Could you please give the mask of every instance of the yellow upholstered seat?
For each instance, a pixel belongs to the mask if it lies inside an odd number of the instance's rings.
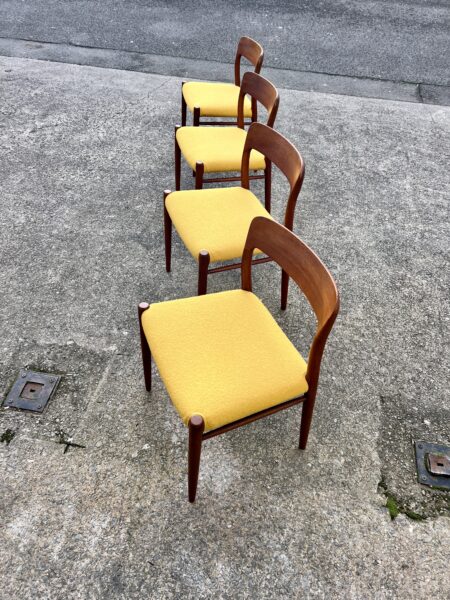
[[[166,208],[180,236],[193,257],[197,260],[200,250],[208,250],[211,262],[241,258],[251,221],[257,216],[264,216],[271,219],[270,215],[251,191],[240,187],[180,191],[169,194],[166,199]]]
[[[182,91],[186,104],[192,113],[195,107],[200,107],[200,116],[217,117],[237,117],[238,111],[238,99],[240,90],[239,86],[227,83],[195,82],[188,82],[183,85]],[[247,96],[244,101],[244,117],[251,117],[251,101]]]
[[[214,429],[302,395],[308,390],[305,374],[307,365],[302,357],[284,333],[263,303],[251,291],[234,290],[218,293],[152,304],[142,315],[142,325],[153,356],[169,394],[185,425],[193,415],[202,415],[206,430]]]
[[[186,126],[178,129],[176,133],[177,142],[183,155],[190,166],[195,171],[197,161],[204,163],[204,172],[240,171],[244,146],[247,134],[245,130],[235,126],[227,127],[217,127],[213,126],[197,127]],[[263,155],[253,149],[250,156],[250,170],[256,170],[265,169],[265,160]]]

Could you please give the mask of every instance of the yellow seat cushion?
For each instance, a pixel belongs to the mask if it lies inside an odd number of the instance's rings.
[[[166,207],[175,226],[181,238],[189,251],[197,261],[200,250],[208,250],[212,262],[241,258],[251,221],[258,216],[272,218],[258,199],[251,191],[240,187],[180,191],[171,193],[166,199]]]
[[[237,117],[238,111],[238,100],[240,87],[230,83],[192,82],[188,82],[183,85],[182,92],[189,111],[193,112],[195,107],[200,107],[200,116],[217,117]],[[244,100],[244,117],[251,117],[251,101],[247,95]]]
[[[205,172],[240,171],[244,146],[247,132],[235,126],[226,127],[220,126],[193,127],[187,126],[178,129],[176,135],[181,152],[192,169],[195,170],[197,162],[203,162]],[[254,149],[250,156],[250,169],[255,170],[265,169],[265,160],[263,155]]]
[[[240,290],[234,290],[153,304],[142,316],[142,325],[153,356],[171,399],[186,426],[193,415],[201,415],[205,422],[205,430],[211,430],[302,395],[309,389],[305,377],[307,364],[264,305],[253,293]]]

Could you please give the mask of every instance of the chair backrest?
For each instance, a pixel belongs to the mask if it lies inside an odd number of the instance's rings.
[[[339,310],[339,294],[333,278],[325,266],[318,257],[309,247],[290,231],[280,224],[264,217],[255,217],[250,226],[243,254],[241,272],[242,289],[252,291],[251,269],[253,252],[256,248],[263,252],[280,265],[283,270],[293,279],[305,295],[317,318],[318,323],[316,333],[310,350],[306,378],[308,382],[310,394],[315,394],[318,381],[321,360],[325,344]]]
[[[272,128],[260,123],[252,123],[249,128],[246,138],[241,167],[241,186],[249,190],[249,163],[251,150],[257,150],[265,156],[266,160],[266,168],[269,168],[267,161],[276,165],[289,181],[290,191],[285,213],[284,225],[289,229],[293,228],[294,213],[298,197],[304,180],[305,168],[304,162],[302,157],[296,148],[283,136]]]
[[[264,57],[264,52],[262,47],[259,43],[252,39],[244,36],[240,38],[237,49],[235,61],[235,85],[240,86],[241,79],[240,75],[241,57],[244,57],[255,67],[254,72],[259,73],[261,69]]]
[[[253,113],[256,114],[255,106],[256,102],[261,103],[266,109],[268,114],[267,125],[272,128],[277,114],[279,103],[279,96],[276,87],[269,81],[260,75],[254,72],[248,71],[243,75],[238,101],[238,115],[237,124],[240,128],[244,129],[244,99],[247,94],[252,98]]]

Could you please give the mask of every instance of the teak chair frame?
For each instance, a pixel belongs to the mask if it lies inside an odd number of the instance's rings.
[[[279,95],[275,86],[269,81],[260,75],[252,72],[246,72],[243,77],[238,100],[238,118],[237,127],[244,129],[244,99],[246,95],[251,96],[252,101],[259,102],[266,108],[268,114],[267,123],[267,127],[273,127],[277,115],[279,104]],[[230,182],[241,180],[241,175],[236,176],[208,178],[204,178],[204,162],[197,162],[195,170],[193,173],[195,177],[195,189],[202,189],[204,184]],[[178,143],[176,134],[181,125],[176,125],[175,130],[175,185],[176,191],[180,191],[181,185],[181,150]],[[265,179],[265,197],[266,201],[270,206],[271,186],[271,169],[270,164],[267,164],[263,175],[251,175],[248,179]]]
[[[292,231],[295,210],[299,194],[304,180],[305,168],[303,158],[295,147],[283,136],[272,128],[260,123],[252,123],[249,128],[243,153],[241,171],[241,188],[250,189],[249,161],[251,150],[257,150],[265,156],[267,166],[271,168],[272,162],[285,175],[289,183],[290,189],[285,211],[284,222],[285,227]],[[218,267],[210,268],[210,255],[207,249],[202,249],[198,257],[198,295],[207,294],[207,279],[209,274],[217,273],[240,268],[242,263],[238,262]],[[166,271],[171,272],[172,224],[172,220],[166,206],[166,200],[171,191],[165,189],[163,198],[164,206],[164,230]],[[289,278],[283,270],[282,274],[281,297],[281,309],[285,309],[287,305],[288,288]],[[252,260],[253,264],[259,264],[272,261],[267,257]],[[265,197],[265,207],[267,211],[271,212],[270,198]]]
[[[242,36],[239,41],[236,53],[234,67],[234,82],[236,86],[241,86],[241,61],[242,57],[246,58],[254,67],[254,73],[260,74],[264,58],[264,51],[261,45],[250,37]],[[195,106],[193,113],[193,126],[207,125],[224,126],[237,125],[237,121],[201,121],[201,106]],[[187,81],[182,81],[181,98],[181,118],[182,126],[186,126],[187,120],[187,105],[183,93],[183,87]],[[257,107],[256,102],[252,99],[252,114],[251,121],[245,123],[247,124],[257,120]]]
[[[294,280],[305,296],[313,309],[317,319],[317,329],[311,345],[308,359],[306,377],[309,389],[304,395],[287,401],[205,433],[205,424],[201,415],[192,415],[189,421],[188,468],[188,495],[190,503],[195,501],[199,470],[202,442],[209,439],[298,404],[303,404],[300,428],[299,449],[306,449],[313,413],[319,378],[321,362],[326,342],[339,310],[339,294],[335,283],[330,273],[315,253],[288,229],[276,222],[263,217],[256,217],[251,224],[244,249],[241,272],[241,289],[252,292],[252,256],[255,248],[261,249],[268,255]],[[151,353],[141,322],[142,315],[150,306],[146,303],[140,303],[138,309],[141,346],[146,390],[151,391]]]

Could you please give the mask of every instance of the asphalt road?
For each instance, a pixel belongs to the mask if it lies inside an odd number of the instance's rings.
[[[347,76],[383,79],[390,81],[450,85],[450,41],[449,34],[450,16],[450,0],[432,1],[396,0],[323,0],[275,1],[233,0],[209,2],[202,0],[193,3],[140,0],[119,1],[115,0],[37,0],[31,3],[20,0],[5,0],[0,5],[0,37],[45,42],[227,62],[233,61],[236,42],[240,35],[247,34],[261,41],[266,51],[266,66]]]

